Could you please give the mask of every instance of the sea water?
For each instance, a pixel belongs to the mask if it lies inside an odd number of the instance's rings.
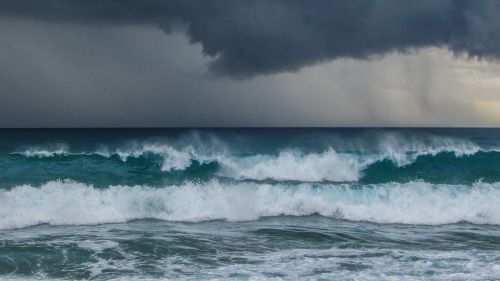
[[[271,129],[64,129],[0,130],[0,279],[24,280],[43,279],[139,280],[150,279],[235,279],[422,280],[500,280],[500,129]]]

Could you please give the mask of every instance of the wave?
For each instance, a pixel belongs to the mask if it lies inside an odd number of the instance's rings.
[[[10,154],[16,155],[20,155],[31,158],[33,157],[40,158],[46,158],[60,156],[67,156],[72,154],[70,153],[69,152],[69,146],[65,144],[55,144],[47,147],[37,147],[29,148],[21,152],[13,152]],[[83,155],[86,153],[77,153],[74,155]],[[96,153],[97,155],[97,152],[93,152]]]
[[[469,140],[438,136],[433,136],[433,135],[425,137],[420,136],[404,137],[399,134],[393,133],[388,133],[381,136],[376,142],[377,144],[377,148],[384,157],[384,158],[392,161],[399,166],[404,166],[413,163],[418,157],[428,155],[435,156],[442,153],[453,153],[457,157],[468,155],[472,155],[479,152],[488,152],[493,150],[482,148]]]
[[[500,225],[500,183],[490,184],[479,182],[471,186],[461,185],[434,185],[423,182],[411,182],[404,184],[392,183],[388,184],[356,186],[344,184],[334,185],[301,184],[297,185],[276,185],[248,183],[226,184],[215,181],[203,184],[187,183],[181,185],[158,188],[143,186],[111,186],[105,189],[97,189],[92,186],[70,181],[52,181],[38,187],[24,185],[0,192],[0,229],[18,228],[41,224],[60,225],[68,225],[116,223],[139,219],[156,219],[168,221],[196,222],[212,220],[246,221],[271,216],[306,216],[316,214],[332,218],[379,223],[424,224],[434,225],[464,222]]]
[[[31,148],[21,152],[11,153],[28,157],[46,158],[50,157],[85,156],[83,157],[95,156],[107,158],[115,157],[125,162],[132,158],[147,158],[152,156],[161,158],[161,171],[168,173],[175,171],[184,171],[192,166],[194,162],[200,165],[214,163],[218,165],[216,176],[231,178],[237,180],[319,182],[351,182],[358,181],[363,178],[364,171],[373,164],[388,160],[398,167],[403,167],[413,164],[422,156],[435,156],[445,153],[453,153],[455,157],[469,156],[485,152],[493,152],[494,150],[482,149],[468,142],[444,139],[431,144],[424,144],[416,142],[401,144],[394,140],[387,140],[380,143],[376,150],[368,151],[337,151],[330,147],[321,152],[304,152],[299,148],[284,149],[274,154],[256,154],[248,156],[243,156],[223,150],[209,150],[197,148],[193,146],[177,147],[165,144],[144,144],[128,148],[119,148],[115,149],[103,148],[92,151],[72,152],[67,145],[61,145],[51,148]],[[155,159],[154,165],[158,165]]]
[[[222,167],[217,175],[242,180],[253,180],[262,181],[266,180],[283,181],[316,182],[328,181],[333,182],[350,182],[359,180],[363,169],[375,160],[365,159],[356,155],[344,154],[340,154],[331,149],[321,153],[310,153],[306,154],[299,151],[291,150],[280,152],[278,156],[263,155],[259,155],[241,158],[229,158],[218,159]]]
[[[52,146],[52,148],[30,148],[20,152],[12,152],[11,155],[19,155],[30,158],[43,158],[62,157],[85,156],[97,156],[105,158],[110,158],[116,156],[124,162],[125,162],[130,158],[140,158],[149,155],[157,155],[163,158],[163,163],[161,167],[162,171],[168,172],[176,170],[183,170],[191,166],[193,160],[202,164],[217,160],[212,157],[205,157],[199,153],[191,146],[181,149],[177,149],[169,145],[147,144],[137,148],[124,149],[118,148],[120,149],[111,150],[107,148],[102,148],[94,151],[86,152],[75,152],[71,151],[68,145],[60,145]]]

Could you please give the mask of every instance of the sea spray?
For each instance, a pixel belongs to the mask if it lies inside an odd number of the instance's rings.
[[[288,215],[293,216],[306,216],[316,214],[328,217],[357,221],[366,221],[380,223],[424,224],[430,225],[456,223],[464,221],[481,224],[500,224],[500,183],[490,184],[479,182],[471,186],[459,185],[434,185],[423,182],[411,182],[404,184],[389,183],[377,185],[353,186],[348,184],[334,185],[313,185],[309,184],[287,185],[282,184],[276,185],[248,183],[224,184],[214,181],[202,184],[188,183],[183,185],[158,188],[142,186],[111,186],[105,189],[97,189],[91,186],[71,181],[55,181],[36,187],[28,185],[18,186],[8,190],[0,191],[0,229],[14,228],[47,223],[54,225],[94,224],[124,222],[136,219],[157,219],[169,221],[195,222],[220,219],[234,221],[256,220],[263,217]]]
[[[264,279],[429,280],[499,280],[500,274],[500,130],[491,129],[136,129],[0,130],[0,279],[141,280],[175,279],[258,280]]]

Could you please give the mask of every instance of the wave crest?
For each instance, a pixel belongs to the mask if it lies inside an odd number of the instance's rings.
[[[349,182],[358,181],[362,178],[364,170],[370,165],[385,160],[392,161],[396,166],[401,167],[414,163],[419,157],[428,155],[435,156],[441,153],[453,153],[457,157],[468,155],[473,155],[479,152],[488,152],[493,150],[482,149],[470,141],[443,137],[432,137],[412,139],[404,138],[399,134],[385,134],[374,140],[375,145],[369,149],[360,145],[355,149],[335,149],[331,147],[319,152],[305,152],[298,148],[284,149],[264,154],[257,152],[249,156],[240,155],[237,151],[232,151],[220,148],[225,145],[205,147],[201,145],[173,145],[161,143],[149,143],[135,144],[114,149],[102,148],[93,151],[75,152],[71,151],[67,145],[59,145],[49,148],[33,148],[14,153],[29,157],[60,157],[80,155],[89,156],[95,155],[107,158],[116,157],[125,162],[130,158],[146,157],[153,155],[162,158],[161,172],[183,171],[191,167],[194,162],[200,164],[217,163],[219,168],[215,175],[240,180],[253,180],[260,181],[264,180],[283,181],[316,182]]]
[[[313,153],[305,154],[298,151],[283,151],[277,156],[260,155],[237,159],[222,159],[222,169],[220,175],[237,179],[250,180],[268,180],[287,181],[318,182],[325,181],[338,182],[357,181],[361,176],[361,170],[373,161],[365,160],[358,156],[343,154],[339,154],[332,149],[330,149],[322,153]]]
[[[318,214],[323,216],[358,221],[365,221],[381,223],[426,224],[446,224],[464,221],[481,224],[500,224],[500,183],[490,184],[478,183],[473,186],[451,185],[433,185],[423,182],[412,182],[405,184],[390,184],[359,186],[344,185],[277,185],[242,183],[234,185],[220,183],[216,181],[204,184],[187,183],[179,186],[170,186],[163,188],[155,188],[143,186],[114,186],[104,189],[98,189],[85,184],[68,181],[53,181],[38,187],[27,185],[19,186],[0,192],[0,229],[17,228],[40,224],[67,225],[114,223],[138,219],[157,219],[169,221],[182,221],[195,222],[222,219],[234,221],[255,220],[262,217],[287,215],[294,216],[303,216]]]

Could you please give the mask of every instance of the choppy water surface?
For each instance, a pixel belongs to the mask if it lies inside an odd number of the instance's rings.
[[[111,130],[0,130],[0,279],[273,279],[399,280],[500,280],[500,129],[303,129],[135,130]]]

